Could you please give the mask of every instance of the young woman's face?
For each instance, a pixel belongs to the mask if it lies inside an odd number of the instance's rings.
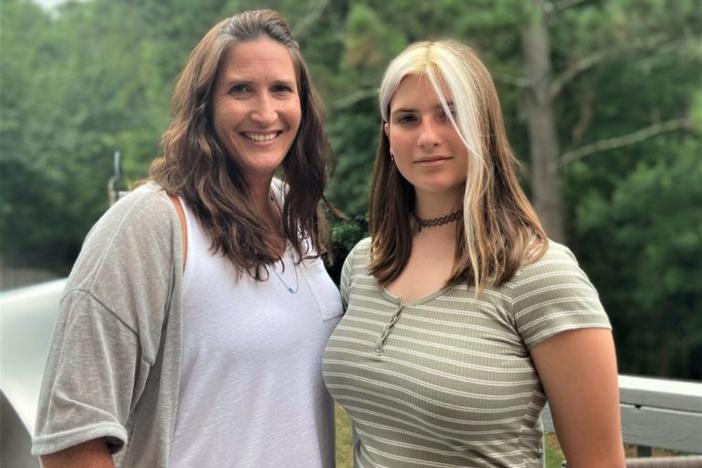
[[[434,193],[446,193],[447,195],[461,197],[467,175],[468,153],[460,137],[450,122],[428,78],[422,75],[407,75],[402,80],[390,103],[389,120],[384,127],[397,168],[405,179],[413,185],[418,195],[423,192]],[[453,105],[449,96],[446,94],[450,109]]]
[[[268,183],[288,152],[297,134],[301,120],[301,107],[294,65],[286,46],[266,37],[234,45],[226,52],[215,82],[213,100],[213,121],[216,134],[230,156],[237,161],[249,183]]]

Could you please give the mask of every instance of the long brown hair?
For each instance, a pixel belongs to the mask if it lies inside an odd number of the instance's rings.
[[[227,257],[241,272],[245,271],[256,279],[263,279],[268,266],[281,257],[267,241],[266,228],[252,208],[249,187],[235,158],[229,156],[215,133],[212,120],[212,92],[217,75],[227,49],[239,43],[265,37],[275,40],[287,48],[295,68],[301,107],[301,124],[295,139],[282,164],[282,179],[286,187],[282,213],[284,237],[291,243],[298,261],[321,254],[327,249],[328,233],[325,218],[318,207],[324,191],[331,149],[323,129],[323,108],[310,80],[305,62],[286,22],[277,12],[270,10],[253,10],[237,14],[216,24],[201,40],[192,52],[176,84],[172,104],[172,122],[161,138],[163,156],[153,162],[149,175],[170,194],[182,196],[212,240],[211,250]]]
[[[447,115],[467,148],[469,156],[466,185],[463,202],[464,218],[456,227],[457,237],[454,268],[447,284],[467,283],[476,287],[476,295],[489,286],[499,286],[510,279],[522,264],[540,258],[546,250],[548,239],[534,210],[519,184],[516,173],[516,162],[508,141],[496,89],[488,71],[470,47],[451,40],[413,43],[393,60],[386,71],[380,89],[380,110],[384,122],[388,121],[391,101],[403,77],[409,74],[423,75],[429,78]],[[370,207],[370,230],[372,241],[371,273],[383,284],[390,283],[399,276],[409,260],[414,227],[412,220],[415,207],[414,188],[399,172],[390,158],[389,143],[381,124],[380,139],[376,154],[372,179]],[[450,94],[449,100],[442,89],[444,85]],[[449,109],[448,100],[453,101],[453,109]]]

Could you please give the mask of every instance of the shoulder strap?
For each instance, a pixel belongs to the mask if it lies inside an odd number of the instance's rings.
[[[179,219],[181,230],[182,249],[183,255],[183,270],[185,267],[187,255],[187,226],[184,212],[182,206],[178,197],[173,195],[168,195],[177,213]]]

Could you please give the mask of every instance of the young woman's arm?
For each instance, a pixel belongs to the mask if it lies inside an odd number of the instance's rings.
[[[620,415],[616,358],[611,330],[598,328],[586,328],[560,333],[535,346],[531,351],[531,355],[547,396],[560,445],[570,468],[625,467]]]

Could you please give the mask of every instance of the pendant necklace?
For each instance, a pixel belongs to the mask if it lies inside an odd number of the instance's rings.
[[[414,216],[421,229],[439,226],[453,222],[458,220],[463,214],[463,210],[459,208],[459,210],[447,215],[435,218],[427,218],[425,219],[421,218],[415,214]]]
[[[297,294],[299,287],[299,279],[297,269],[293,263],[292,267],[295,274],[295,287],[290,286],[276,270],[275,265],[271,267],[273,272],[278,279],[286,288],[290,294]]]

